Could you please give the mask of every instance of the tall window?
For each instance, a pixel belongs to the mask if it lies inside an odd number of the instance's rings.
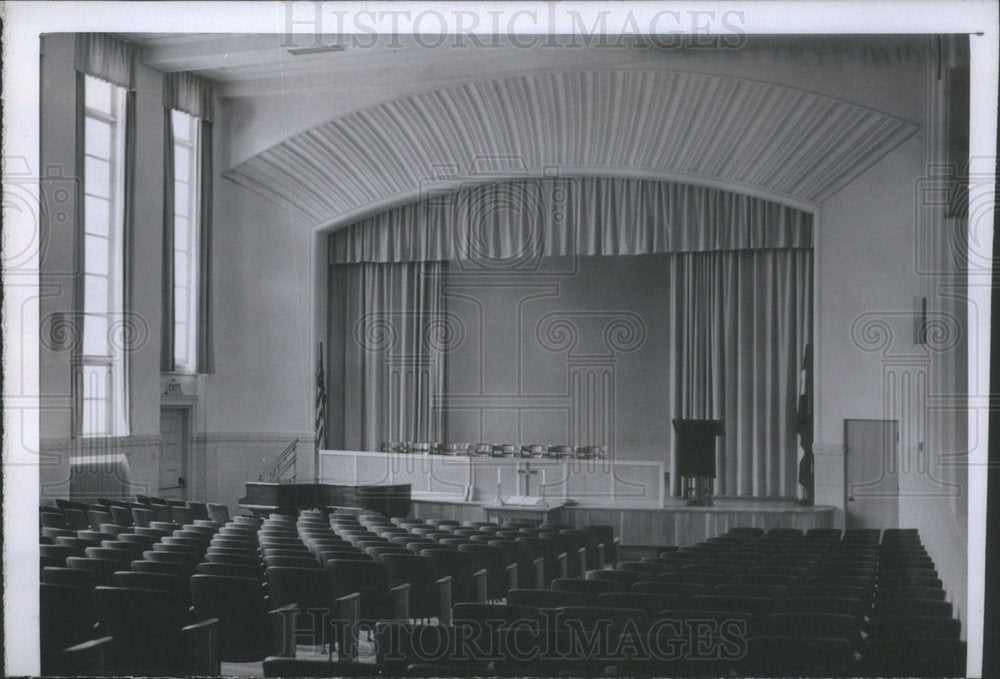
[[[124,174],[126,89],[94,77],[84,76],[84,137],[83,144],[84,198],[82,267],[83,273],[82,305],[83,319],[82,346],[77,368],[80,421],[79,431],[82,436],[124,435],[128,432],[125,374],[124,344],[121,340],[124,330]]]
[[[173,277],[174,321],[174,370],[191,373],[197,370],[197,335],[198,267],[199,255],[198,251],[200,218],[199,211],[200,144],[198,118],[177,110],[171,110],[173,138],[174,178],[174,224]]]

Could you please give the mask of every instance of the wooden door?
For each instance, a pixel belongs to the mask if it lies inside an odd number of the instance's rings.
[[[187,410],[182,408],[162,408],[160,415],[159,485],[157,493],[158,497],[186,500],[188,444],[189,439]]]
[[[898,526],[899,501],[898,472],[898,420],[875,420],[845,419],[845,511],[846,525],[850,528],[893,528]]]

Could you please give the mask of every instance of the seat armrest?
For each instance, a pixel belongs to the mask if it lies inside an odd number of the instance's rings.
[[[295,618],[299,611],[297,604],[287,604],[287,605],[271,610],[267,614],[271,622],[271,653],[280,657],[294,657],[295,652],[294,637],[294,630]]]
[[[404,583],[390,589],[391,602],[392,608],[392,619],[405,623],[409,620],[410,598],[410,584]]]
[[[354,593],[349,595],[336,599],[336,617],[332,622],[336,629],[335,637],[338,645],[338,656],[353,661],[358,660],[358,638],[361,597],[360,593]],[[332,659],[333,648],[331,644],[329,659]]]
[[[181,628],[181,634],[185,650],[188,669],[191,675],[218,675],[221,670],[221,661],[218,651],[219,622],[217,618],[209,618],[200,622]]]
[[[438,588],[438,618],[441,625],[451,625],[452,600],[453,594],[453,585],[451,576],[445,576],[436,581]]]
[[[587,560],[587,547],[582,547],[577,550],[577,555],[579,567],[579,574],[585,573],[588,569]]]
[[[488,596],[488,573],[486,569],[481,569],[473,574],[475,584],[476,596],[475,600],[479,603],[486,603]]]
[[[567,553],[563,552],[557,556],[557,561],[558,567],[559,577],[564,579],[569,577],[568,572],[568,557]]]
[[[605,544],[602,542],[597,545],[598,559],[598,569],[602,571],[605,567],[607,562],[607,552]]]
[[[535,576],[535,589],[545,589],[544,557],[539,557],[533,560],[533,564]]]
[[[113,637],[105,636],[74,645],[63,650],[61,661],[60,673],[75,676],[109,676],[113,674]]]
[[[509,591],[518,588],[518,567],[517,563],[511,563],[506,566],[507,576],[507,590]]]

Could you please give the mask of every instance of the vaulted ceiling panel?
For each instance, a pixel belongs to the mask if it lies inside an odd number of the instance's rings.
[[[509,176],[626,172],[639,175],[685,177],[817,205],[918,130],[916,124],[832,97],[765,82],[694,73],[621,69],[553,72],[465,83],[397,99],[350,113],[293,136],[230,169],[225,176],[296,211],[313,225],[335,225],[364,212],[380,208],[444,179],[455,181],[484,180],[483,172]]]

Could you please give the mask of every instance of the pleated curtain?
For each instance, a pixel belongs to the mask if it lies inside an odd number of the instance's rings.
[[[666,355],[670,363],[670,412],[673,417],[723,420],[726,430],[717,447],[715,491],[718,495],[791,498],[796,496],[798,450],[795,429],[799,371],[812,324],[812,251],[807,249],[680,253],[664,258],[671,274],[667,310],[671,325],[670,347]],[[680,491],[675,458],[671,461],[673,493]]]
[[[376,450],[385,441],[436,441],[445,433],[440,410],[446,354],[428,345],[421,331],[441,321],[447,261],[463,259],[519,262],[526,257],[659,254],[669,273],[670,286],[662,305],[671,327],[670,345],[664,353],[671,403],[664,404],[668,417],[723,419],[727,431],[718,448],[715,492],[721,496],[796,497],[798,448],[794,429],[799,371],[812,326],[812,214],[776,203],[707,187],[635,179],[585,178],[506,182],[473,187],[389,210],[332,233],[330,237],[330,396],[342,398],[344,406],[328,425],[332,441],[342,441],[345,448]],[[675,472],[671,474],[674,494],[680,489]]]
[[[343,394],[351,395],[343,403],[342,420],[335,415],[328,428],[331,442],[341,441],[348,450],[379,450],[384,442],[435,442],[442,437],[441,411],[436,401],[440,396],[444,381],[443,353],[437,342],[444,312],[443,265],[440,261],[391,264],[364,263],[331,268],[333,288],[331,294],[329,369],[332,397]]]

